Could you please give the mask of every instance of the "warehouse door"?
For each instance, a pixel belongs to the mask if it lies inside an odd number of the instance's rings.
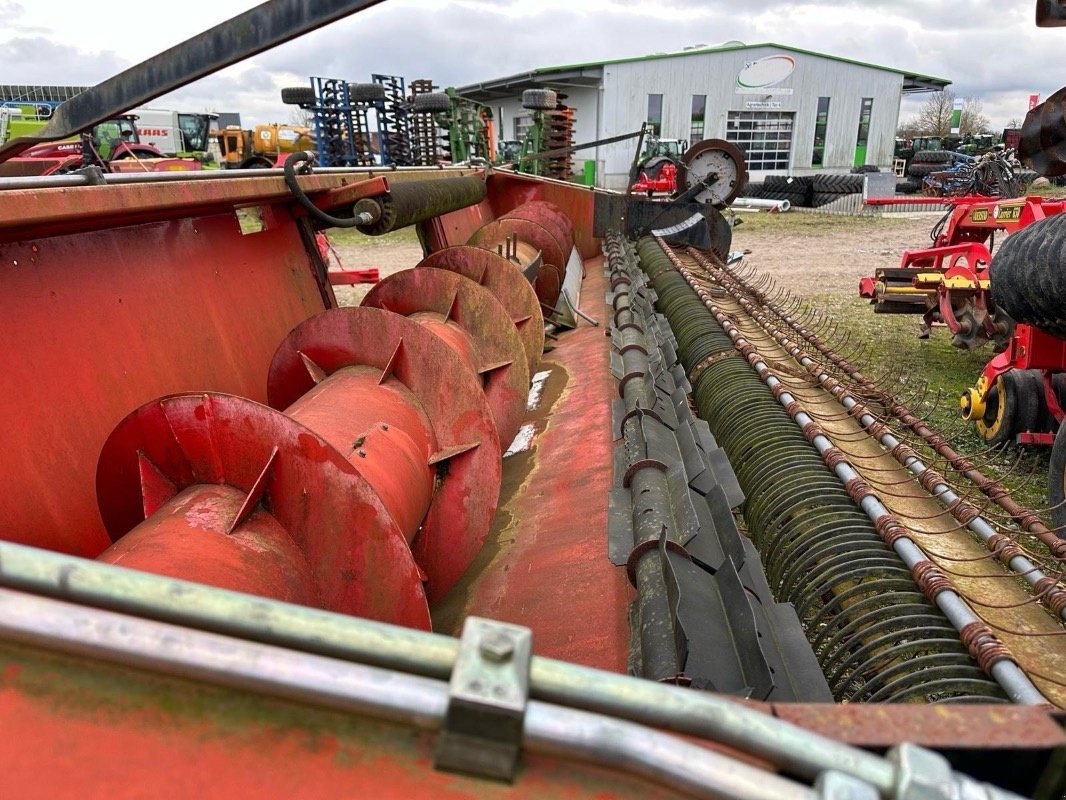
[[[744,152],[748,171],[759,171],[786,170],[790,168],[793,122],[794,114],[790,112],[737,111],[728,113],[726,139],[737,144]]]

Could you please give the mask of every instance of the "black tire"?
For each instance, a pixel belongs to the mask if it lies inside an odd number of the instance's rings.
[[[1033,325],[1055,336],[1066,339],[1066,315],[1061,311],[1066,305],[1066,215],[1055,215],[1028,226],[1008,237],[997,249],[991,265],[991,294],[996,307],[1003,309],[1014,321]]]
[[[895,188],[896,193],[903,194],[912,194],[918,192],[922,185],[918,182],[913,180],[897,181]]]
[[[859,193],[863,191],[865,179],[862,175],[842,174],[818,174],[813,177],[813,191],[817,193],[831,193],[846,194]]]
[[[241,169],[255,169],[272,168],[276,165],[272,161],[262,156],[250,156],[238,166]]]
[[[751,183],[747,183],[741,191],[740,196],[744,197],[757,198],[761,198],[761,193],[764,189],[764,182],[755,182]]]
[[[315,105],[316,101],[315,90],[311,87],[287,87],[281,89],[281,99],[283,103],[293,105]]]
[[[927,151],[920,151],[914,154],[911,164],[935,163],[937,164],[944,163],[950,164],[953,160],[951,151],[941,150],[929,150]]]
[[[1017,375],[1018,396],[1015,423],[1015,433],[1029,431],[1037,433],[1050,431],[1051,416],[1044,397],[1044,390],[1042,374],[1039,370],[1015,370],[1011,373]]]
[[[553,90],[549,89],[528,89],[522,92],[522,108],[530,110],[553,110],[557,107],[558,101],[557,93]]]
[[[1066,484],[1066,438],[1066,425],[1061,425],[1056,435],[1050,457],[1048,483],[1048,505],[1051,509],[1051,518],[1056,535],[1060,538],[1066,538]]]
[[[812,196],[812,201],[813,207],[820,207],[840,199],[841,198],[847,196],[842,194],[829,192],[814,192]]]
[[[876,173],[880,173],[880,168],[875,165],[862,165],[854,168],[850,171],[854,174]]]
[[[415,95],[413,103],[413,111],[416,113],[435,113],[450,112],[452,105],[451,99],[446,93],[424,93]]]
[[[353,103],[372,103],[385,100],[386,98],[384,86],[376,83],[351,83],[348,87],[349,100]]]
[[[915,178],[923,178],[934,172],[946,171],[951,167],[950,163],[912,163],[907,170],[908,175]]]

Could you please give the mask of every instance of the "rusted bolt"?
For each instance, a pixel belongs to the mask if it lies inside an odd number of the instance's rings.
[[[504,663],[510,660],[514,652],[514,643],[510,636],[502,633],[496,633],[485,638],[480,645],[480,652],[483,657],[490,661],[497,663]]]
[[[389,430],[389,425],[386,423],[381,423],[381,428],[384,432],[385,431]]]
[[[366,451],[362,449],[357,450],[359,457],[366,457]]]

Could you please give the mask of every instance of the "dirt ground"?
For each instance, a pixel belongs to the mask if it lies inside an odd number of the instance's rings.
[[[771,275],[780,286],[801,297],[847,294],[856,295],[859,277],[873,274],[877,267],[898,267],[902,251],[920,249],[930,246],[929,232],[942,214],[935,212],[919,212],[905,217],[856,217],[793,213],[777,215],[747,213],[739,216],[742,222],[734,231],[733,250],[751,250],[744,260],[753,268]]]
[[[929,245],[929,232],[941,214],[934,212],[919,212],[906,217],[863,218],[796,213],[773,215],[762,213],[737,214],[742,223],[734,230],[733,250],[752,250],[745,260],[753,267],[769,274],[783,287],[802,297],[855,293],[860,276],[873,274],[874,268],[898,266],[901,253],[907,249],[919,249]],[[346,269],[378,268],[382,276],[416,265],[422,257],[421,247],[410,235],[402,238],[386,237],[369,240],[338,239],[334,244],[337,260]],[[335,288],[340,305],[357,305],[369,289],[368,284]]]

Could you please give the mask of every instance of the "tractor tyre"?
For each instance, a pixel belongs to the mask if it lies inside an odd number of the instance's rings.
[[[1060,425],[1054,441],[1050,457],[1048,484],[1048,505],[1051,511],[1051,517],[1055,534],[1060,538],[1066,538],[1066,425]]]
[[[952,152],[945,150],[930,150],[916,152],[911,161],[912,164],[933,164],[952,163],[953,157]]]
[[[998,377],[990,389],[986,398],[985,411],[982,417],[976,420],[975,425],[976,432],[989,446],[999,446],[1013,441],[1016,428],[1016,421],[1020,394],[1019,389],[1023,391],[1029,388],[1024,380],[1018,380],[1018,372],[1012,370]]]
[[[311,87],[289,87],[281,89],[281,99],[283,103],[293,105],[308,106],[312,106],[316,104],[316,99],[315,90]]]
[[[1051,430],[1050,424],[1053,419],[1044,397],[1044,387],[1042,375],[1039,370],[1018,371],[1018,399],[1015,423],[1015,433],[1026,431],[1037,432],[1047,432]]]
[[[828,192],[814,192],[812,196],[812,201],[813,207],[820,207],[828,204],[840,199],[842,197],[847,196],[838,193]]]
[[[781,191],[790,185],[791,181],[789,177],[781,175],[769,175],[764,180],[765,188],[777,191]]]
[[[380,101],[384,101],[386,98],[384,85],[374,83],[351,83],[348,87],[349,99],[351,103],[374,103]]]
[[[522,92],[522,108],[530,110],[540,110],[544,111],[553,110],[557,107],[558,101],[557,93],[553,90],[549,89],[528,89]]]
[[[416,113],[435,113],[450,112],[452,105],[451,97],[444,93],[422,93],[414,96],[413,105],[413,111]]]
[[[880,173],[880,168],[876,165],[871,165],[868,164],[855,167],[850,171],[854,174],[875,173]]]
[[[257,156],[252,156],[244,160],[239,166],[240,169],[267,169],[272,168],[276,165],[273,161],[263,156]]]
[[[934,172],[940,172],[949,169],[950,163],[912,163],[907,170],[908,175],[915,178],[923,178]]]
[[[864,179],[862,175],[842,174],[818,174],[813,177],[813,188],[815,192],[844,194],[859,193],[863,191]]]
[[[1034,223],[1009,236],[999,247],[993,259],[990,272],[992,298],[997,308],[1001,308],[1016,322],[1029,324],[1060,338],[1066,338],[1066,320],[1061,310],[1066,304],[1066,215],[1055,215]]]
[[[917,181],[909,179],[907,180],[897,182],[895,188],[896,193],[901,194],[914,194],[921,190],[921,184]]]

